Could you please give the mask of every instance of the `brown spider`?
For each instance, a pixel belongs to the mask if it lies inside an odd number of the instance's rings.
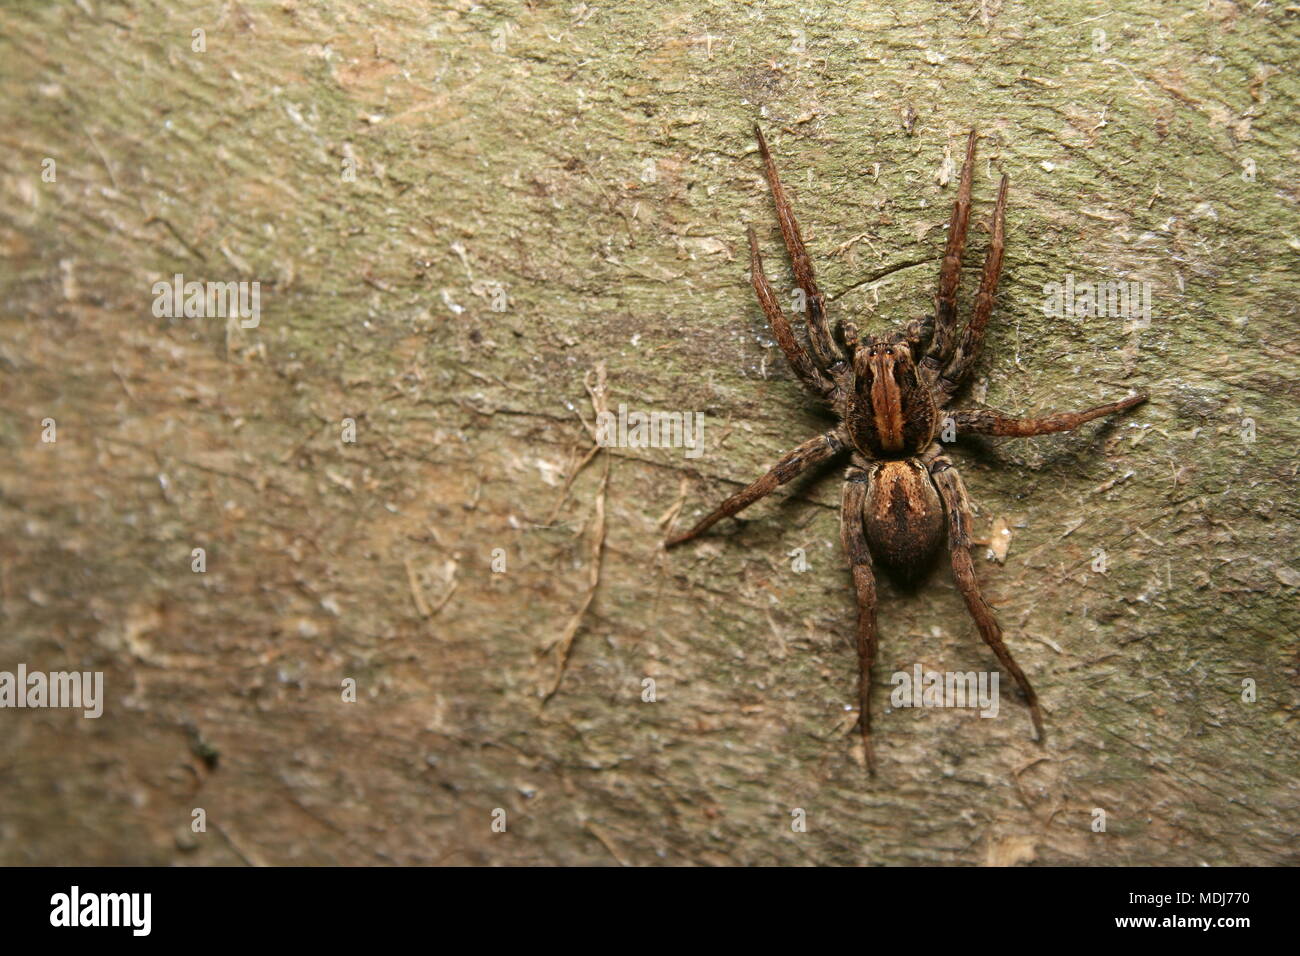
[[[1022,691],[1039,741],[1045,736],[1035,690],[1004,644],[1000,626],[978,587],[969,551],[971,518],[964,482],[935,439],[945,423],[964,433],[1020,437],[1072,430],[1083,423],[1136,406],[1148,398],[1144,393],[1082,411],[1031,419],[1013,417],[991,409],[950,409],[951,399],[967,378],[980,352],[1002,267],[1008,177],[1003,174],[993,215],[992,236],[970,322],[959,330],[956,297],[970,209],[976,133],[970,132],[932,315],[913,321],[900,330],[861,341],[854,323],[839,321],[833,338],[809,258],[761,129],[755,129],[796,282],[806,297],[809,350],[800,345],[764,272],[753,227],[748,229],[753,287],[783,351],[799,380],[840,419],[840,425],[790,451],[764,476],[728,499],[688,531],[667,540],[668,548],[695,538],[718,521],[738,513],[810,467],[847,449],[852,452],[842,496],[841,540],[850,562],[859,610],[856,634],[859,665],[859,723],[870,773],[876,772],[870,734],[869,692],[876,649],[876,598],[872,558],[902,580],[916,580],[927,568],[946,532],[955,579],[981,635]]]

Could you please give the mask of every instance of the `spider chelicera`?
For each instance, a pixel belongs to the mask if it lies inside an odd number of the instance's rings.
[[[897,578],[915,581],[925,572],[946,534],[954,577],[982,637],[1021,690],[1039,740],[1044,736],[1040,706],[1031,684],[1006,647],[997,620],[977,584],[970,552],[971,508],[961,476],[936,440],[945,426],[966,434],[1021,437],[1071,430],[1094,419],[1134,407],[1148,398],[1142,393],[1086,410],[1022,419],[992,409],[951,409],[952,398],[967,380],[980,352],[1002,268],[1008,177],[1002,177],[993,214],[991,239],[970,320],[961,328],[955,303],[971,202],[976,133],[970,131],[932,314],[889,333],[861,338],[853,322],[839,321],[833,337],[808,254],[761,129],[755,130],[796,282],[806,302],[808,349],[799,342],[764,271],[753,226],[748,229],[753,287],[781,348],[800,381],[839,418],[839,425],[791,450],[762,477],[721,504],[689,530],[666,541],[669,547],[694,539],[718,521],[741,511],[810,467],[847,450],[851,455],[842,494],[841,539],[850,564],[859,609],[856,636],[859,665],[859,721],[868,769],[876,771],[870,732],[869,694],[877,646],[874,560]]]

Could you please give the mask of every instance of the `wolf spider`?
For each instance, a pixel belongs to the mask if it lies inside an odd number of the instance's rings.
[[[806,298],[808,350],[796,338],[764,270],[753,226],[748,227],[752,285],[780,346],[798,379],[841,420],[835,428],[807,441],[784,456],[764,476],[732,496],[690,529],[665,541],[668,548],[696,538],[721,519],[735,515],[807,469],[846,450],[852,453],[842,494],[841,539],[850,564],[859,609],[856,632],[859,666],[859,726],[870,773],[876,773],[870,730],[869,693],[877,647],[875,582],[872,559],[903,580],[918,580],[946,534],[955,581],[982,637],[1022,692],[1040,743],[1044,736],[1041,712],[1033,687],[1004,644],[1000,626],[978,586],[969,552],[971,524],[969,501],[960,475],[935,439],[947,419],[959,433],[1021,437],[1071,430],[1089,421],[1136,406],[1148,398],[1144,393],[1081,411],[1024,419],[990,409],[952,409],[951,400],[968,378],[980,352],[1002,268],[1008,177],[1003,174],[993,214],[991,240],[969,323],[959,329],[956,298],[971,202],[976,131],[970,131],[932,314],[892,332],[861,338],[853,322],[837,321],[834,337],[828,326],[824,302],[798,227],[761,129],[756,128],[758,143],[795,279]]]

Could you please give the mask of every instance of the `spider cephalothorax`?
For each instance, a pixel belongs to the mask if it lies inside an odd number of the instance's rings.
[[[907,343],[872,342],[850,345],[854,384],[853,392],[846,405],[846,422],[856,448],[874,458],[904,458],[921,452],[930,445],[938,430],[938,409],[930,389],[924,382]]]
[[[688,531],[667,540],[668,547],[693,539],[722,518],[734,515],[812,465],[848,450],[851,454],[842,496],[841,539],[849,560],[858,601],[859,721],[868,766],[875,772],[870,732],[869,690],[877,643],[873,559],[903,579],[914,580],[924,571],[946,534],[955,580],[985,642],[1020,687],[1040,741],[1043,735],[1040,707],[1031,685],[1004,645],[999,624],[978,588],[970,555],[970,509],[962,479],[935,439],[947,423],[959,433],[1021,437],[1070,430],[1090,420],[1136,406],[1148,398],[1144,393],[1082,411],[1022,420],[991,409],[954,409],[949,406],[979,355],[1001,272],[1008,179],[1003,175],[992,219],[991,240],[970,320],[962,327],[957,315],[956,295],[969,215],[976,137],[971,131],[949,230],[933,313],[894,332],[861,340],[852,322],[840,322],[832,335],[801,234],[761,131],[756,131],[782,234],[798,285],[807,300],[807,349],[798,341],[765,274],[754,231],[750,227],[751,282],[785,356],[804,385],[836,414],[841,424],[788,453],[767,474],[720,505]]]

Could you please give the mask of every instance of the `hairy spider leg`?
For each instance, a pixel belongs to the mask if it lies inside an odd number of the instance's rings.
[[[948,541],[953,572],[958,587],[983,639],[993,651],[1004,670],[1011,674],[1024,696],[1040,744],[1045,736],[1038,699],[1028,679],[1003,642],[1001,629],[977,582],[970,553],[970,520],[969,499],[959,474],[946,456],[939,456],[931,462],[930,469],[944,505],[948,523]]]
[[[854,465],[847,470],[842,496],[841,521],[841,541],[850,565],[858,608],[856,646],[859,662],[859,680],[858,684],[859,714],[858,726],[864,746],[868,770],[874,776],[876,769],[871,737],[870,695],[873,667],[877,648],[876,615],[877,600],[871,557],[863,526],[863,511],[867,493],[868,472]]]
[[[732,516],[769,494],[781,485],[791,480],[812,465],[826,460],[846,448],[847,437],[842,425],[824,434],[812,438],[785,455],[763,476],[725,501],[687,532],[670,538],[665,543],[665,547],[672,547],[695,538],[721,519]]]
[[[951,412],[958,433],[1013,437],[1025,437],[1072,430],[1085,423],[1104,416],[1123,411],[1145,402],[1148,398],[1147,394],[1139,393],[1121,400],[1096,406],[1080,412],[1064,412],[1038,418],[1017,418],[993,409],[968,409]]]
[[[1005,218],[1009,179],[1003,174],[993,215],[992,236],[985,260],[980,284],[975,300],[971,318],[952,357],[939,379],[937,385],[944,402],[959,389],[969,374],[982,348],[987,324],[991,314],[1003,265]]]
[[[821,399],[828,399],[834,387],[831,379],[818,368],[798,341],[789,322],[765,273],[753,226],[749,226],[747,231],[750,250],[751,270],[751,282],[761,306],[781,348],[796,375],[815,396]]]
[[[762,130],[754,126],[765,167],[766,175],[772,192],[781,231],[791,262],[797,284],[806,296],[808,333],[813,357],[821,369],[828,371],[846,360],[843,354],[832,338],[826,317],[824,299],[816,284],[812,265],[804,244],[799,227],[779,177]]]
[[[933,331],[928,348],[920,363],[929,381],[933,382],[949,360],[954,346],[957,321],[956,299],[971,204],[972,183],[977,133],[972,129],[968,137],[966,153],[950,223],[944,259],[940,271],[938,290],[935,299]]]

